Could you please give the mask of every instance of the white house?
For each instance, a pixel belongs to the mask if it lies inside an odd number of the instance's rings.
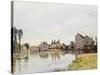
[[[49,45],[45,42],[42,42],[39,46],[39,50],[42,51],[48,50],[49,49]]]

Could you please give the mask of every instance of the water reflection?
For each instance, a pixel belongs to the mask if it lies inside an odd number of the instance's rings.
[[[53,51],[51,52],[50,53],[50,54],[52,58],[52,60],[60,60],[60,51]]]
[[[45,59],[48,58],[49,55],[47,51],[40,51],[39,54],[40,57]]]
[[[17,60],[15,68],[15,70],[16,68],[15,73],[21,74],[26,73],[30,73],[45,72],[50,72],[59,71],[63,71],[67,70],[68,65],[72,62],[73,59],[74,61],[75,56],[73,54],[69,54],[63,51],[57,50],[59,51],[42,51],[30,53],[30,58],[28,59],[23,59]]]
[[[21,72],[21,67],[22,69],[21,64],[21,60],[19,58],[18,63],[17,61],[19,68],[18,66],[19,72]]]

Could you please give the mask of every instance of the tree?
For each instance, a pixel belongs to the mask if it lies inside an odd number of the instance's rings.
[[[74,41],[71,41],[70,43],[71,49],[74,49],[74,44],[75,46]]]
[[[18,56],[16,56],[16,58],[13,58],[14,57],[14,53],[17,53],[18,52],[18,48],[19,48],[20,51],[20,47],[21,47],[20,42],[21,42],[21,37],[22,37],[23,33],[21,29],[19,30],[16,27],[13,26],[11,27],[11,43],[12,43],[12,46],[13,47],[11,51],[11,69],[12,69],[12,74],[14,72],[14,64],[16,61],[15,60]],[[19,37],[19,45],[17,41],[18,38],[17,37]],[[19,46],[19,47],[18,47]]]
[[[11,34],[13,45],[13,52],[16,52],[17,48],[17,33],[18,31],[16,27],[12,27],[11,30]]]
[[[28,43],[25,43],[24,46],[26,47],[27,51],[27,58],[26,56],[27,60],[29,57],[28,53],[30,52],[28,50],[30,47]]]
[[[16,58],[12,58],[15,56],[13,54],[17,52],[17,30],[18,32],[17,28],[12,26],[11,29],[11,43],[13,48],[11,50],[11,70],[13,74],[14,72],[14,65],[16,64],[13,64],[17,61],[13,60]]]
[[[19,52],[21,48],[21,40],[23,33],[22,29],[19,29],[18,31],[18,35],[19,39],[18,37],[19,41]]]
[[[97,37],[95,37],[95,42],[94,49],[96,53],[97,51]]]
[[[28,50],[29,48],[30,47],[28,43],[25,43],[24,45]]]

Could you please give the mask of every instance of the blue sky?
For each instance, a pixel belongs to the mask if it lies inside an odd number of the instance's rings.
[[[63,42],[67,44],[69,44],[70,41],[74,41],[74,38],[77,33],[79,33],[83,35],[87,35],[95,37],[96,35],[97,37],[97,6],[82,5],[64,4],[45,3],[28,2],[24,2],[16,1],[14,3],[14,26],[16,26],[19,30],[19,28],[23,29],[23,34],[22,43],[28,42],[29,43],[32,45],[36,45],[40,44],[41,41],[47,41],[49,44],[51,41],[52,40],[56,40],[60,39],[62,43]]]

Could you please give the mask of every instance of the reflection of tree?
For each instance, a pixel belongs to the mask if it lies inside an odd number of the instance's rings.
[[[60,59],[60,51],[53,51],[49,54],[52,56],[52,60]]]
[[[28,62],[29,64],[29,59],[24,59],[24,64],[23,62],[24,66],[24,68],[27,72],[28,69],[28,64],[29,66]]]
[[[16,61],[17,63],[16,55],[14,55],[13,58],[13,64],[12,62],[13,66],[11,67],[13,67],[12,72],[13,74],[16,70]]]
[[[78,53],[79,49],[75,49],[75,59],[77,59],[78,55]]]
[[[45,59],[48,58],[48,52],[46,51],[40,51],[39,54],[40,57]]]
[[[21,72],[22,71],[21,66],[21,60],[18,60],[18,62],[19,72]]]

